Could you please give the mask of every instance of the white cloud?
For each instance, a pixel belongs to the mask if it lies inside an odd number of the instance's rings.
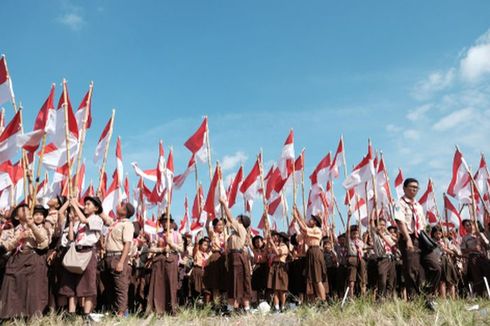
[[[447,71],[443,71],[433,72],[425,79],[418,82],[415,86],[412,91],[412,96],[419,100],[429,99],[433,94],[443,90],[449,87],[452,83],[454,79],[455,75],[455,70],[456,69],[452,68]]]
[[[58,22],[70,28],[71,30],[75,31],[79,31],[85,24],[86,23],[84,19],[79,13],[71,12],[72,13],[67,13],[59,17],[58,18]]]
[[[475,82],[479,80],[486,75],[490,73],[490,30],[489,30],[479,38],[472,47],[468,49],[461,60],[460,65],[461,74],[463,79],[470,82]]]
[[[231,155],[225,155],[221,163],[221,167],[223,171],[233,170],[234,169],[240,164],[245,162],[248,158],[248,157],[245,153],[241,151],[237,151],[235,154]]]
[[[418,140],[420,137],[419,131],[415,129],[408,129],[404,131],[403,134],[404,137],[409,140]]]
[[[437,131],[445,131],[452,128],[456,127],[468,121],[473,117],[474,111],[472,108],[464,108],[466,109],[459,110],[451,113],[441,119],[433,125],[433,129]]]
[[[425,114],[431,109],[432,105],[428,104],[423,104],[425,105],[420,106],[415,109],[411,111],[407,114],[406,118],[411,121],[417,121],[422,119],[425,118]]]

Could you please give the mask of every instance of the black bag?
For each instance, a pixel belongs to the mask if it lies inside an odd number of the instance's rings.
[[[436,247],[437,249],[437,244],[424,230],[420,231],[418,241],[419,239],[419,246],[422,252],[428,253],[432,252]]]

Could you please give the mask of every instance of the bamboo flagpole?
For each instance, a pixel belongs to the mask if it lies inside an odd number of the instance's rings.
[[[302,198],[303,212],[303,216],[305,216],[306,218],[307,210],[306,200],[305,193],[305,171],[304,152],[305,150],[304,147],[301,153],[302,166],[301,173],[301,186]],[[289,228],[289,224],[288,222],[288,226]]]
[[[169,239],[170,231],[170,220],[171,208],[172,190],[172,186],[169,184],[167,184],[166,191],[167,197],[166,216],[166,229],[167,239]],[[165,175],[167,172],[166,162],[164,162],[165,167],[164,168]],[[167,179],[166,175],[165,178],[166,179]]]
[[[447,209],[444,204],[444,212],[446,224],[446,232],[449,233],[449,227],[448,218]],[[446,197],[447,197],[445,191],[443,194],[443,199],[445,203]]]
[[[10,83],[10,84],[12,88],[12,82],[9,71],[6,57],[3,53],[1,57],[3,58],[5,65],[7,77]],[[17,113],[18,110],[16,102],[15,95],[11,89],[10,95],[12,99],[12,105],[15,113]]]
[[[63,79],[63,105],[64,109],[65,131],[65,142],[67,159],[68,179],[68,185],[67,183],[69,199],[70,198],[72,198],[72,192],[71,171],[71,161],[70,157],[69,138],[69,134],[68,109],[69,109],[68,104],[67,92],[66,79]]]
[[[92,80],[89,86],[89,90],[87,100],[85,104],[86,105],[82,125],[80,137],[80,141],[77,160],[77,163],[75,171],[75,185],[79,184],[78,183],[79,175],[79,170],[81,165],[81,161],[83,156],[83,147],[85,142],[87,129],[87,123],[90,110],[90,106],[93,89],[93,82]]]
[[[259,162],[260,178],[261,185],[262,189],[262,196],[264,211],[268,215],[267,207],[267,203],[265,195],[265,191],[266,189],[264,180],[263,169],[263,164],[262,160],[263,156],[263,151],[261,147],[259,154],[257,158]],[[264,222],[264,226],[266,230],[269,229],[269,225],[268,216],[266,215],[265,221]]]
[[[103,160],[100,171],[99,186],[97,192],[101,192],[102,182],[104,175],[106,166],[109,147],[113,131],[114,120],[115,116],[115,109],[113,109],[111,119],[109,132],[105,150]]]
[[[44,134],[42,138],[42,145],[37,167],[36,176],[34,180],[34,186],[32,194],[32,202],[35,203],[37,195],[39,183],[39,179],[40,177],[42,164],[45,151],[47,134]],[[35,204],[31,207],[31,215],[33,212],[34,206]]]

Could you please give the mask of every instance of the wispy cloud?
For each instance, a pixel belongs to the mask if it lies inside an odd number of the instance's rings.
[[[424,100],[429,98],[436,93],[447,88],[451,85],[454,80],[455,74],[455,70],[456,69],[452,68],[445,72],[438,71],[430,73],[427,78],[417,83],[412,90],[412,94],[415,98],[420,100]]]
[[[223,171],[227,171],[235,169],[238,165],[244,163],[248,158],[248,157],[245,153],[241,151],[237,151],[235,154],[231,155],[225,155],[222,160],[221,165],[221,167]]]
[[[478,39],[475,43],[464,55],[460,63],[460,68],[463,79],[470,82],[474,82],[478,81],[485,76],[489,76],[490,72],[490,29]]]
[[[67,27],[73,31],[80,31],[87,23],[84,17],[84,13],[83,8],[74,4],[67,0],[62,0],[60,5],[62,12],[57,18],[56,21],[61,24]]]

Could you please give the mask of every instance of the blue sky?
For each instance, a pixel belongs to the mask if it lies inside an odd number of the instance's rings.
[[[490,120],[490,3],[486,1],[413,1],[404,3],[389,1],[124,1],[50,1],[5,1],[2,5],[2,35],[0,39],[0,51],[7,55],[17,100],[23,103],[27,128],[31,128],[34,117],[48,93],[51,83],[67,78],[73,103],[77,106],[92,79],[95,84],[93,102],[94,123],[89,133],[85,150],[89,175],[95,179],[97,169],[91,161],[97,139],[113,108],[117,109],[114,135],[121,135],[125,170],[135,182],[130,162],[137,161],[142,168],[153,168],[156,163],[159,138],[163,140],[166,147],[173,145],[178,174],[184,169],[190,154],[182,145],[199,124],[204,114],[209,116],[213,160],[219,159],[226,167],[225,176],[234,173],[242,161],[248,173],[259,150],[263,148],[266,163],[277,159],[289,129],[294,128],[297,154],[305,146],[307,175],[327,151],[334,151],[340,134],[344,133],[348,167],[356,164],[365,152],[369,136],[376,149],[383,150],[392,179],[398,167],[403,168],[405,176],[416,176],[424,183],[429,176],[434,178],[437,191],[441,193],[449,180],[454,144],[459,144],[469,163],[476,168],[480,151],[489,152]],[[173,210],[178,217],[183,212],[182,201],[184,195],[194,196],[194,183],[190,179],[175,196]],[[199,165],[201,179],[207,186],[206,165]],[[343,197],[340,178],[335,186],[337,197]],[[112,171],[115,165],[112,146],[108,169]]]

